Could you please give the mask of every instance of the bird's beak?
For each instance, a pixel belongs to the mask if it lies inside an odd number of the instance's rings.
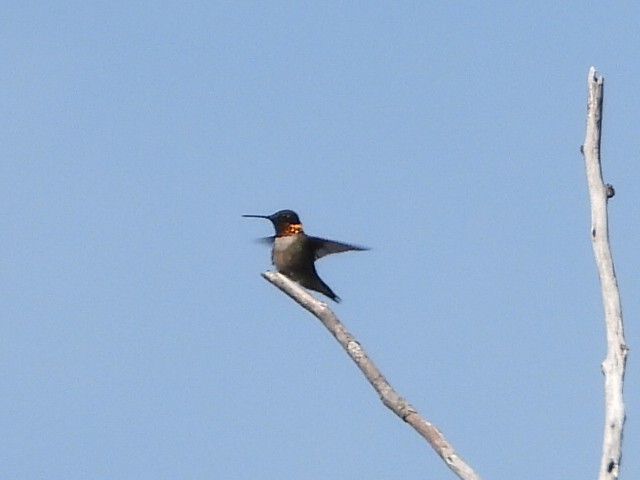
[[[249,218],[256,218],[271,219],[270,216],[260,215],[242,215],[242,217]]]

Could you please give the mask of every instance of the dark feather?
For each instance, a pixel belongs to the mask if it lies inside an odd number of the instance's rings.
[[[358,251],[369,250],[369,248],[365,247],[338,242],[316,237],[308,237],[308,238],[315,250],[315,260],[319,259],[327,255],[349,251]]]

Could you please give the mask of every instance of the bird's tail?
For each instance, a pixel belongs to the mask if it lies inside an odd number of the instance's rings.
[[[304,287],[321,293],[337,303],[340,303],[341,300],[323,280],[318,276],[308,280],[302,284]]]

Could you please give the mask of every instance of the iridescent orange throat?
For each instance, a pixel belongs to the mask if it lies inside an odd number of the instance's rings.
[[[277,236],[291,236],[296,235],[303,232],[302,224],[298,223],[299,224],[287,224],[283,225]]]

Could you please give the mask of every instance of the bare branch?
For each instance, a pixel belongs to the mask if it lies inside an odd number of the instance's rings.
[[[297,284],[277,272],[266,272],[261,275],[271,283],[286,293],[304,308],[317,317],[336,339],[351,358],[356,364],[379,395],[383,404],[415,429],[431,446],[453,472],[462,480],[480,480],[479,476],[458,455],[439,430],[432,424],[426,420],[403,398],[395,391],[358,342],[326,304],[317,300]]]
[[[607,336],[607,355],[601,366],[605,379],[605,418],[603,444],[599,480],[614,480],[618,478],[620,469],[621,451],[625,411],[623,396],[624,373],[628,349],[625,342],[620,298],[609,241],[607,202],[615,193],[613,186],[604,184],[602,177],[600,152],[602,120],[603,90],[603,76],[598,77],[595,68],[591,66],[588,76],[588,95],[586,137],[582,150],[585,160],[592,219],[591,234],[592,244],[601,286]]]

